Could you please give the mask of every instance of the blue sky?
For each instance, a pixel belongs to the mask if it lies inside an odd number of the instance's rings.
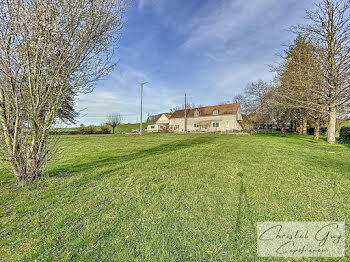
[[[115,52],[115,59],[119,61],[117,68],[103,80],[99,81],[93,93],[80,95],[77,99],[76,108],[82,112],[77,122],[87,125],[104,123],[107,115],[117,112],[124,116],[124,122],[135,122],[139,120],[139,106],[140,94],[138,82],[149,81],[144,90],[144,116],[168,111],[172,108],[183,104],[183,96],[186,91],[190,103],[209,105],[231,100],[233,96],[242,92],[247,83],[260,79],[271,82],[273,75],[268,66],[280,61],[278,55],[284,48],[281,44],[290,42],[294,37],[287,29],[292,25],[304,22],[305,9],[312,8],[312,1],[294,0],[156,0],[134,0],[126,15],[127,20],[122,37]]]

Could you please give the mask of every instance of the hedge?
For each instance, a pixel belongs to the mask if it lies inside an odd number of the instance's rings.
[[[108,130],[103,130],[99,131],[88,128],[81,128],[83,129],[72,131],[52,131],[51,130],[50,135],[87,135],[104,134],[108,134],[112,133]]]
[[[343,144],[350,144],[350,127],[343,126],[340,130],[339,137],[339,142]]]

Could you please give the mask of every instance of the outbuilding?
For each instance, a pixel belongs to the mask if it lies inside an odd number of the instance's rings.
[[[151,133],[154,132],[159,133],[157,132],[162,132],[162,130],[163,130],[161,125],[155,124],[151,124],[153,125],[148,125],[147,130],[147,132]]]

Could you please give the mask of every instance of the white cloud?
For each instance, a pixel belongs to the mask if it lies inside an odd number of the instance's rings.
[[[187,49],[202,47],[208,47],[211,49],[220,49],[223,47],[230,41],[248,29],[246,28],[256,22],[263,23],[271,7],[276,4],[279,0],[252,0],[248,1],[244,0],[238,0],[234,1],[210,1],[208,5],[204,6],[185,26],[185,30],[184,33],[188,36],[182,46]]]
[[[180,50],[187,54],[196,55],[201,61],[200,69],[195,73],[198,85],[206,87],[196,93],[205,101],[207,96],[221,100],[228,99],[234,94],[242,92],[247,83],[261,78],[266,81],[272,80],[273,74],[268,66],[275,63],[281,59],[275,55],[281,51],[281,43],[286,42],[294,36],[284,30],[298,22],[302,21],[305,7],[310,6],[310,2],[306,3],[295,0],[237,0],[219,1],[210,1],[194,14],[191,19],[178,26],[177,30],[184,36],[184,40],[180,46]]]

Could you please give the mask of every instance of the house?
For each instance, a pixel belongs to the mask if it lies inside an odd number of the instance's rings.
[[[221,105],[193,108],[187,110],[187,131],[192,132],[227,132],[237,130],[242,130],[242,127],[239,122],[242,121],[242,117],[240,105],[239,103],[230,103]],[[185,132],[185,110],[177,110],[170,116],[169,121],[169,130],[173,132]]]
[[[162,113],[162,115],[161,113],[156,121],[156,124],[161,125],[168,125],[169,123],[169,119],[171,116],[171,114],[167,113]]]
[[[169,126],[169,119],[171,115],[172,114],[166,113],[160,113],[156,119],[156,123],[151,125],[148,125],[147,130],[147,132],[160,132],[167,131]]]
[[[156,120],[156,123],[155,124],[159,126],[158,128],[163,131],[167,131],[169,127],[169,119],[171,115],[172,114],[166,113],[161,113]]]

